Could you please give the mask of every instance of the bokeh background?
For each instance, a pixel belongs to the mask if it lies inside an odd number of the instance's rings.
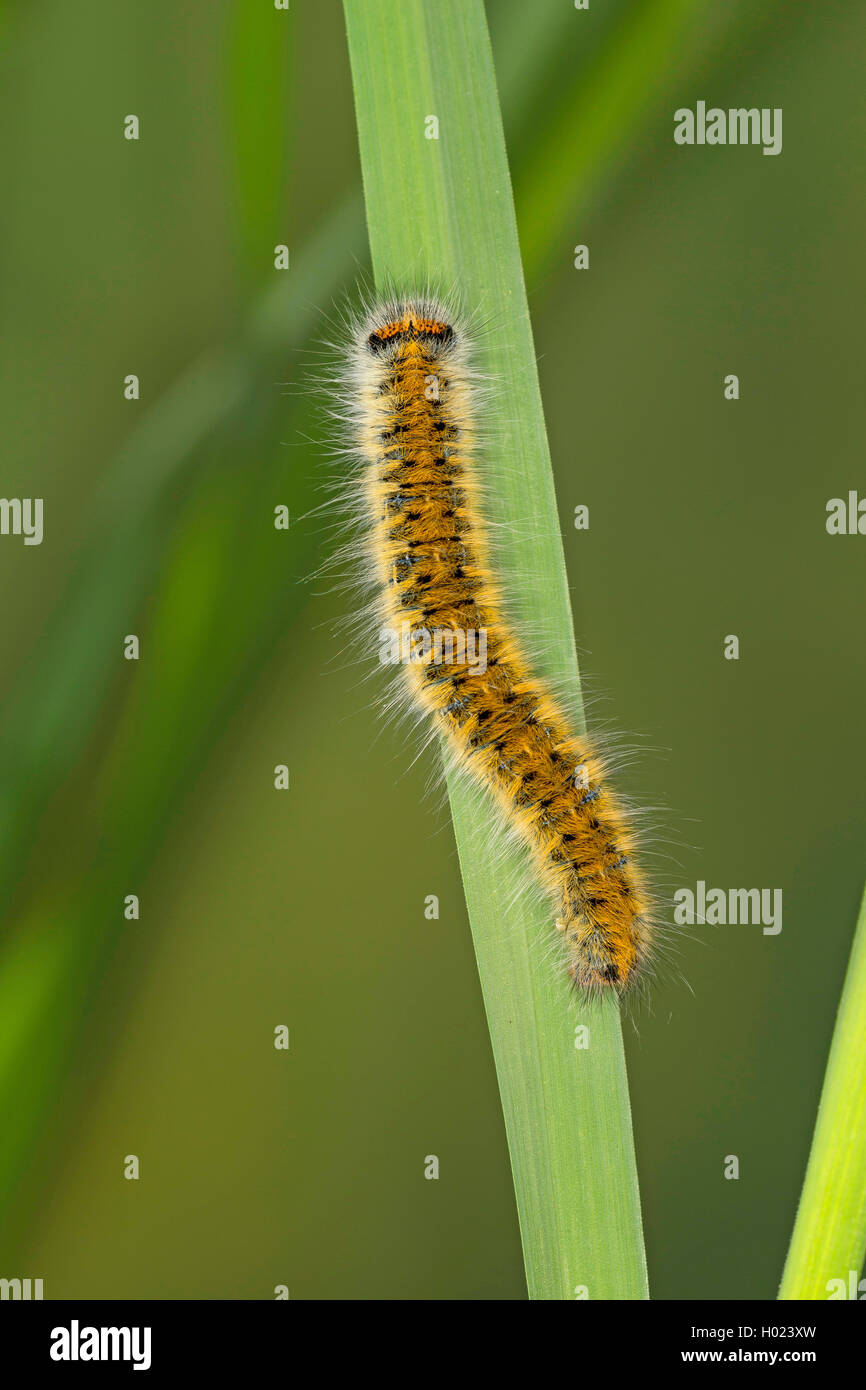
[[[367,267],[352,101],[341,10],[336,0],[294,0],[287,15],[252,0],[4,0],[0,25],[3,495],[45,498],[44,544],[0,537],[0,1276],[43,1277],[46,1298],[268,1298],[284,1283],[293,1298],[522,1299],[525,1288],[500,1108],[448,814],[424,791],[435,760],[417,763],[333,633],[347,600],[312,577],[331,547],[330,517],[306,518],[332,474],[305,381],[327,314]],[[785,927],[773,938],[752,927],[698,928],[679,943],[676,967],[626,1028],[652,1294],[657,1298],[774,1298],[797,1200],[865,868],[863,538],[826,535],[825,502],[866,484],[862,467],[864,13],[847,4],[596,0],[582,13],[566,0],[488,2],[584,674],[602,718],[645,744],[623,779],[630,795],[669,808],[672,886],[782,887]],[[672,111],[697,103],[784,108],[784,152],[675,147]],[[140,635],[141,660],[122,660],[125,634]],[[738,373],[742,399],[724,401],[723,377]],[[122,139],[126,114],[140,115],[140,141]],[[425,1154],[440,1156],[440,1181],[423,1180]],[[274,244],[290,246],[290,270],[273,269]],[[740,661],[722,659],[726,634],[740,636]],[[140,1156],[140,1181],[123,1180],[125,1155]],[[590,531],[573,530],[576,504],[590,506]],[[124,400],[126,374],[140,375],[141,400]],[[290,791],[273,790],[277,763],[290,766]],[[590,246],[590,270],[573,269],[575,244]],[[272,1047],[277,1024],[292,1030],[288,1054]],[[276,505],[291,507],[290,531],[273,529]],[[123,918],[128,893],[141,896],[140,920]],[[722,1176],[727,1154],[740,1157],[739,1181]],[[440,920],[424,920],[429,893],[440,896]]]

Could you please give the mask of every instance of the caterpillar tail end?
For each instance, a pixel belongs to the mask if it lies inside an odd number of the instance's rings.
[[[629,989],[637,973],[640,953],[632,940],[615,940],[582,918],[573,918],[569,920],[556,919],[556,928],[563,935],[567,961],[567,973],[575,988],[587,998],[602,998],[611,994],[622,995]]]

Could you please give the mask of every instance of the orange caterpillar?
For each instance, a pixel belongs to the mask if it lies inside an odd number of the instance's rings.
[[[589,744],[575,734],[543,684],[530,669],[510,629],[490,568],[480,505],[473,423],[471,372],[465,332],[453,314],[435,300],[420,298],[377,305],[357,331],[353,345],[349,402],[364,468],[361,486],[368,519],[379,615],[400,646],[415,703],[430,714],[460,764],[495,796],[507,820],[529,846],[540,879],[555,902],[570,975],[576,986],[591,995],[629,987],[647,956],[650,938],[647,896],[632,860],[633,836]]]

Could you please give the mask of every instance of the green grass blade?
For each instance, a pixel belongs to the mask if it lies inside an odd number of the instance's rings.
[[[782,1300],[823,1300],[830,1297],[829,1281],[842,1280],[847,1294],[852,1271],[855,1285],[866,1256],[866,897],[864,893],[833,1037],[803,1189],[779,1294]]]
[[[417,0],[344,0],[375,279],[407,285],[420,278],[455,286],[494,328],[482,341],[479,366],[497,381],[508,404],[507,458],[490,458],[489,477],[492,520],[503,523],[500,556],[519,620],[551,632],[543,673],[575,692],[575,718],[580,719],[578,673],[559,527],[495,81],[484,13],[480,0],[437,0],[435,7]],[[508,1134],[530,1297],[568,1300],[585,1288],[590,1298],[638,1299],[648,1296],[630,1113],[618,1007],[613,1000],[586,1013],[544,955],[552,926],[551,908],[537,901],[509,904],[509,881],[520,860],[492,867],[486,841],[491,809],[480,793],[451,785],[452,810]],[[574,1028],[580,1022],[590,1027],[590,1048],[576,1049]],[[439,116],[439,140],[425,139],[425,117]]]

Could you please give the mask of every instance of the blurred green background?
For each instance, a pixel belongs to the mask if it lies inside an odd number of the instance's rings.
[[[0,98],[6,198],[1,216],[3,495],[45,498],[44,544],[0,537],[0,889],[0,1276],[44,1278],[46,1298],[270,1298],[279,1283],[295,1298],[524,1298],[525,1292],[504,1134],[449,819],[425,786],[437,767],[376,717],[382,690],[348,661],[333,628],[348,600],[310,577],[333,546],[329,515],[304,520],[332,476],[306,382],[328,314],[367,266],[342,10],[336,0],[295,0],[286,15],[266,1],[5,0],[0,27]],[[666,885],[783,888],[784,929],[773,938],[752,927],[694,928],[626,1032],[653,1297],[774,1298],[790,1233],[866,862],[862,538],[826,535],[825,502],[862,484],[862,61],[866,16],[851,6],[619,0],[576,12],[567,0],[488,2],[582,661],[594,721],[640,736],[642,747],[620,782],[641,803],[667,807]],[[784,108],[784,152],[675,147],[672,111],[697,103]],[[121,659],[125,633],[141,636],[139,663]],[[274,244],[290,246],[291,270],[273,269]],[[126,374],[141,376],[141,401],[123,399]],[[738,373],[742,399],[724,401],[723,378]],[[726,634],[740,636],[740,661],[722,659]],[[141,1180],[124,1181],[124,1156],[139,1155]],[[291,507],[290,532],[273,529],[276,505]],[[123,919],[128,893],[141,895],[140,921]],[[273,790],[277,763],[290,766],[290,791]],[[141,140],[123,140],[128,113],[140,115]],[[277,1024],[291,1028],[289,1053],[272,1047]],[[577,243],[590,246],[590,270],[572,268]],[[573,530],[577,504],[590,506],[590,531]],[[440,1181],[423,1178],[428,1153],[440,1156]],[[740,1180],[724,1180],[727,1154],[740,1157]],[[425,921],[424,897],[436,893],[441,917]]]

